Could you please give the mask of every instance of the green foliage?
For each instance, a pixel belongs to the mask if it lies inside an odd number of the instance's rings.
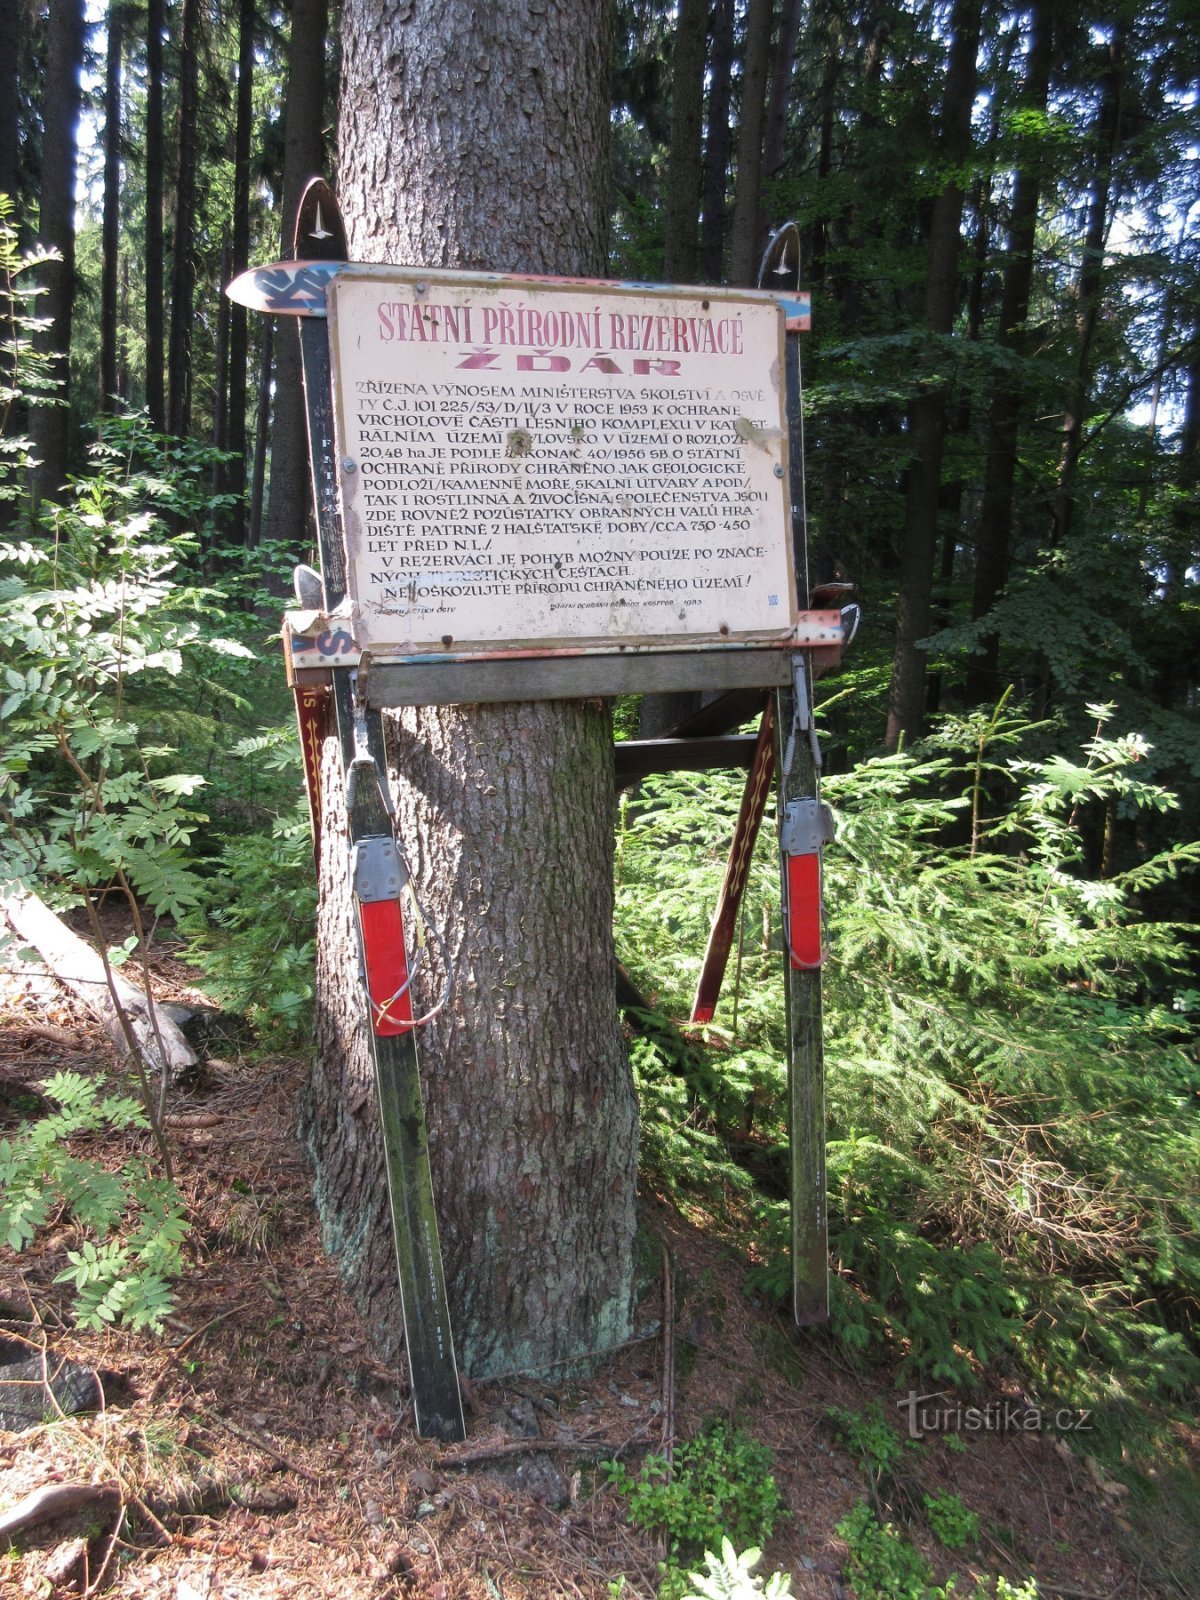
[[[729,1539],[724,1538],[719,1555],[707,1550],[704,1556],[706,1571],[689,1573],[687,1581],[690,1587],[680,1600],[751,1600],[755,1596],[764,1595],[773,1600],[785,1600],[792,1594],[790,1580],[785,1574],[777,1572],[764,1579],[753,1574],[761,1559],[761,1551],[754,1546],[738,1554]]]
[[[859,1456],[867,1473],[876,1484],[889,1476],[900,1461],[908,1444],[884,1418],[881,1405],[876,1400],[862,1411],[837,1407],[828,1408],[826,1414],[849,1449]]]
[[[96,1329],[119,1320],[135,1329],[159,1329],[172,1304],[169,1282],[183,1269],[181,1246],[189,1228],[182,1199],[169,1181],[151,1176],[142,1162],[130,1161],[117,1173],[71,1151],[70,1140],[107,1129],[115,1133],[149,1126],[140,1102],[122,1094],[102,1094],[95,1084],[77,1074],[59,1072],[45,1084],[45,1093],[59,1108],[27,1126],[12,1140],[0,1140],[0,1229],[9,1248],[20,1252],[62,1208],[88,1237],[66,1254],[70,1265],[55,1280],[75,1285],[75,1320],[80,1327]]]
[[[954,1493],[933,1495],[926,1493],[923,1497],[924,1514],[931,1530],[942,1545],[951,1550],[958,1550],[978,1539],[980,1531],[980,1520],[977,1514],[965,1506],[960,1496]]]
[[[47,319],[36,316],[36,299],[43,291],[31,281],[39,264],[60,259],[56,251],[39,248],[23,252],[19,246],[14,206],[10,197],[0,192],[0,504],[17,500],[24,491],[25,474],[34,461],[31,439],[13,427],[17,404],[34,397],[41,406],[60,404],[53,357],[35,345],[35,336],[49,326]]]
[[[848,1548],[846,1571],[856,1600],[947,1600],[959,1593],[956,1576],[951,1576],[944,1585],[935,1584],[931,1565],[892,1522],[882,1522],[864,1500],[835,1529]],[[992,1579],[977,1579],[970,1590],[971,1600],[1037,1600],[1038,1588],[1034,1578],[1015,1586],[1001,1574]],[[944,1538],[942,1542],[955,1549],[978,1533],[978,1521],[958,1503],[961,1514],[951,1514],[948,1527],[951,1534],[964,1533],[956,1545]],[[955,1495],[926,1498],[926,1504],[958,1501]],[[937,1534],[937,1524],[931,1519],[931,1525]],[[974,1530],[964,1532],[969,1523]]]
[[[0,546],[0,596],[8,622],[0,654],[4,690],[3,775],[0,779],[0,840],[19,877],[57,884],[69,899],[89,888],[124,883],[157,914],[179,915],[199,900],[196,869],[187,849],[203,818],[194,801],[205,780],[200,774],[176,770],[171,746],[143,736],[143,711],[183,669],[185,656],[249,654],[206,621],[216,610],[213,594],[178,581],[175,569],[192,547],[190,536],[169,534],[160,515],[181,498],[175,490],[118,460],[109,445],[100,446],[94,475],[75,484],[68,504],[46,508],[46,522],[27,540]]]
[[[682,1560],[693,1559],[729,1538],[742,1545],[758,1543],[768,1538],[783,1507],[771,1470],[771,1452],[740,1430],[718,1421],[708,1424],[696,1439],[676,1447],[672,1464],[662,1457],[649,1455],[635,1478],[616,1460],[604,1465],[608,1480],[628,1501],[628,1517],[634,1525],[665,1534],[668,1551],[667,1583],[675,1594],[682,1575],[678,1567]]]
[[[305,1026],[311,998],[312,898],[305,825],[297,815],[271,824],[270,810],[286,798],[293,806],[299,778],[294,734],[238,741],[230,724],[251,719],[257,702],[277,716],[279,694],[262,692],[257,639],[263,627],[249,608],[276,553],[262,550],[243,563],[230,562],[219,586],[195,584],[186,576],[223,505],[210,491],[211,452],[153,434],[142,417],[107,421],[88,477],[76,482],[64,506],[48,506],[26,539],[0,546],[0,594],[9,627],[1,644],[0,845],[18,878],[65,904],[116,886],[130,905],[185,922],[199,939],[202,909],[211,913],[214,983],[225,999],[250,1009],[257,1022],[283,1023],[294,1035]],[[202,791],[216,804],[223,842],[198,804]],[[248,824],[265,816],[268,827],[247,837]],[[205,859],[202,844],[216,845],[217,860]]]
[[[213,864],[216,870],[205,884],[202,910],[185,924],[192,937],[190,954],[203,968],[210,993],[230,1009],[244,1012],[257,1030],[272,1034],[276,1043],[305,1036],[311,1019],[316,915],[316,889],[312,859],[311,826],[304,801],[296,801],[289,815],[275,818],[269,832],[261,830],[228,841]],[[300,755],[293,726],[238,742],[235,753],[265,769],[288,774],[294,787],[301,786]]]
[[[933,1568],[891,1522],[880,1523],[869,1505],[863,1500],[838,1526],[836,1531],[849,1547],[846,1568],[856,1600],[941,1600],[947,1591],[933,1587]]]
[[[985,1368],[1019,1365],[1033,1390],[1116,1417],[1182,1397],[1198,1372],[1200,1141],[1189,1108],[1197,1091],[1195,1012],[1186,978],[1190,931],[1148,915],[1157,897],[1200,858],[1196,840],[1153,849],[1150,834],[1170,827],[1177,801],[1152,777],[1153,754],[1140,734],[1113,734],[1109,707],[1092,707],[1093,729],[1075,754],[1057,729],[1005,706],[944,722],[934,738],[906,753],[867,760],[824,784],[839,817],[838,840],[826,851],[826,895],[833,949],[824,977],[834,1329],[845,1348],[890,1361],[903,1380],[974,1386]],[[739,988],[736,1029],[709,1029],[709,1049],[671,1047],[665,1027],[634,1046],[647,1158],[667,1183],[705,1191],[711,1209],[754,1237],[754,1285],[786,1297],[790,1276],[784,1178],[786,1033],[779,976],[778,871],[768,826],[749,876],[740,960],[726,980]],[[687,1015],[742,785],[740,774],[654,778],[623,808],[618,846],[618,946],[637,983],[669,1015]],[[1144,842],[1123,861],[1106,842],[1114,829]]]

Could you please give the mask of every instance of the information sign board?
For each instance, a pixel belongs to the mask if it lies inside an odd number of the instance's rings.
[[[359,266],[332,281],[328,297],[341,491],[354,641],[375,656],[678,648],[789,643],[796,626],[783,367],[784,317],[774,297],[744,291],[676,290]]]

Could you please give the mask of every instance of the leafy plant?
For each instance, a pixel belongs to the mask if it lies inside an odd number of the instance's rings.
[[[891,1522],[880,1523],[870,1506],[863,1500],[838,1525],[836,1531],[849,1547],[846,1570],[857,1600],[937,1600],[947,1591],[933,1588],[933,1568]]]
[[[957,1575],[952,1575],[943,1586],[935,1583],[933,1567],[892,1522],[881,1522],[870,1506],[863,1500],[835,1529],[848,1547],[846,1570],[856,1600],[949,1600],[959,1592]],[[1039,1590],[1033,1577],[1016,1586],[1001,1574],[991,1578],[977,1578],[970,1589],[971,1600],[1036,1600]],[[956,1500],[958,1496],[944,1496],[945,1500]]]
[[[33,463],[32,440],[12,427],[17,401],[35,398],[39,406],[63,404],[53,369],[53,357],[35,344],[35,335],[49,327],[48,319],[36,316],[36,300],[45,291],[29,280],[40,264],[61,259],[56,251],[38,247],[25,252],[20,249],[13,202],[9,196],[0,192],[0,503],[15,501],[23,494],[25,473]]]
[[[81,1327],[96,1329],[113,1322],[157,1330],[172,1307],[170,1280],[182,1270],[181,1245],[189,1229],[183,1201],[171,1181],[153,1176],[142,1162],[130,1161],[119,1171],[109,1171],[98,1161],[72,1154],[71,1140],[106,1129],[116,1133],[149,1127],[140,1102],[124,1095],[102,1094],[95,1084],[75,1073],[57,1073],[44,1085],[46,1096],[60,1108],[26,1126],[14,1140],[0,1140],[0,1229],[9,1248],[20,1252],[62,1207],[89,1237],[67,1254],[70,1265],[55,1280],[75,1285],[75,1319]]]
[[[861,1411],[838,1407],[828,1407],[826,1414],[847,1446],[859,1456],[866,1471],[876,1485],[889,1476],[900,1461],[908,1441],[904,1440],[884,1418],[881,1405],[877,1400]]]
[[[690,1587],[680,1600],[750,1600],[756,1596],[767,1596],[771,1600],[784,1600],[792,1594],[790,1578],[779,1571],[764,1579],[753,1574],[761,1559],[761,1550],[752,1547],[739,1554],[728,1538],[722,1540],[720,1555],[706,1550],[704,1557],[706,1571],[689,1573],[687,1581]]]
[[[316,911],[316,887],[313,869],[311,827],[305,803],[297,799],[289,814],[275,817],[268,831],[262,828],[226,842],[213,864],[217,870],[205,883],[200,910],[186,919],[185,926],[192,939],[188,952],[203,967],[210,992],[228,1008],[244,1012],[257,1030],[273,1032],[276,1039],[299,1039],[308,1031],[313,997]],[[241,741],[236,751],[272,770],[289,774],[296,788],[301,786],[300,759],[294,728],[287,727]]]
[[[935,1495],[926,1493],[923,1497],[925,1516],[931,1530],[942,1545],[951,1550],[958,1550],[978,1539],[980,1528],[979,1516],[965,1506],[960,1496],[954,1492]]]
[[[824,865],[832,947],[824,982],[833,1327],[844,1348],[891,1362],[902,1379],[974,1386],[987,1366],[1019,1364],[1031,1388],[1074,1405],[1099,1405],[1123,1429],[1148,1402],[1169,1405],[1195,1379],[1200,1301],[1200,1138],[1188,1109],[1197,1091],[1195,1011],[1187,996],[1190,931],[1149,917],[1155,898],[1200,860],[1197,840],[1123,854],[1118,842],[1175,815],[1175,797],[1154,782],[1146,739],[1114,732],[1108,707],[1092,707],[1093,729],[1074,753],[1054,725],[1032,722],[1007,700],[992,711],[946,721],[920,749],[869,760],[824,782],[840,824]],[[633,1045],[648,1162],[683,1196],[702,1189],[707,1213],[753,1244],[752,1283],[785,1298],[791,1286],[785,1181],[787,1031],[779,973],[778,864],[768,826],[751,867],[737,1032],[713,1028],[684,1054],[666,1044],[666,1025]],[[622,811],[618,845],[618,946],[636,981],[667,1017],[687,1014],[744,779],[716,773],[650,779]]]
[[[629,1520],[637,1526],[665,1534],[669,1558],[667,1578],[674,1594],[680,1576],[679,1563],[716,1547],[729,1538],[740,1544],[756,1544],[768,1538],[783,1507],[772,1473],[770,1451],[742,1431],[715,1420],[695,1439],[676,1447],[672,1463],[660,1456],[648,1455],[636,1478],[617,1460],[604,1465],[607,1479],[628,1501]]]

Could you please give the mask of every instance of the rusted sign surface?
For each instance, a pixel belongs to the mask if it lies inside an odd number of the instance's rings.
[[[376,655],[533,649],[587,649],[789,643],[797,621],[791,542],[783,371],[784,315],[772,295],[706,289],[687,292],[383,268],[373,275],[360,268],[331,284],[329,296],[340,478],[354,639]]]

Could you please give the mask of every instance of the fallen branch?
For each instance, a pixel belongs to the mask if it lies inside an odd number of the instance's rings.
[[[21,1032],[25,1035],[44,1039],[72,1051],[81,1052],[87,1048],[86,1037],[52,1024],[22,1020]]]
[[[231,1317],[247,1309],[248,1302],[228,1309],[210,1319],[200,1327],[191,1332],[177,1345],[167,1350],[167,1359],[155,1380],[147,1396],[146,1405],[152,1404],[156,1398],[162,1385],[173,1366],[190,1346],[212,1328]]]
[[[30,1493],[6,1511],[0,1513],[0,1540],[7,1539],[32,1526],[83,1508],[111,1510],[121,1501],[120,1487],[114,1483],[88,1484],[82,1483],[48,1484]]]
[[[205,1417],[273,1459],[283,1468],[311,1482],[318,1483],[322,1481],[321,1476],[298,1464],[259,1434],[215,1412],[206,1412]]]
[[[134,1039],[143,1059],[169,1082],[181,1071],[197,1064],[198,1057],[174,1023],[143,992],[115,971],[105,972],[105,964],[91,946],[69,929],[35,894],[27,892],[0,896],[0,909],[19,938],[34,946],[54,975],[72,991],[107,1029],[121,1053],[127,1051],[127,1038],[112,997],[125,1012]]]

